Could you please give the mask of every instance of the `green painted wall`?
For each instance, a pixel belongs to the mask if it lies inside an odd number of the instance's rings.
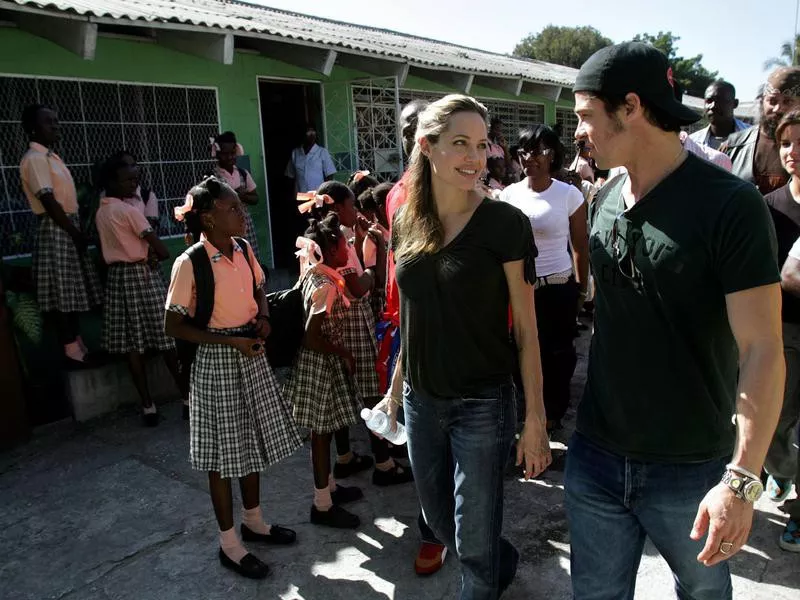
[[[267,77],[321,81],[323,89],[325,108],[325,138],[328,149],[333,153],[354,153],[353,120],[349,81],[370,76],[364,73],[336,66],[329,79],[319,74],[256,54],[237,52],[233,64],[228,66],[171,50],[157,44],[125,39],[101,37],[97,40],[96,60],[87,61],[46,40],[13,28],[0,28],[0,73],[108,80],[131,82],[206,86],[217,87],[221,130],[234,130],[250,158],[253,175],[263,202],[251,208],[264,258],[269,259],[268,214],[258,98],[258,77]],[[511,101],[544,103],[546,116],[551,120],[555,112],[553,103],[542,98],[526,95],[518,96],[476,85],[471,92],[475,96]],[[445,93],[458,91],[416,76],[409,76],[404,88]],[[177,238],[168,241],[173,257],[183,249],[183,241]],[[349,173],[341,172],[336,178],[346,178]]]

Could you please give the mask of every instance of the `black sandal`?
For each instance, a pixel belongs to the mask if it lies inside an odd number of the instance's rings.
[[[296,531],[276,525],[271,525],[270,530],[268,534],[261,534],[253,531],[243,524],[241,524],[240,529],[242,540],[248,542],[259,542],[274,545],[288,545],[293,544],[296,540]]]
[[[219,560],[223,566],[247,578],[254,579],[263,579],[267,577],[270,571],[268,566],[259,559],[250,553],[246,554],[238,564],[227,556],[221,548],[219,550]]]
[[[348,463],[341,463],[337,462],[334,467],[333,473],[334,479],[345,479],[359,472],[365,471],[374,465],[374,461],[372,457],[368,456],[363,456],[353,452],[353,457]]]

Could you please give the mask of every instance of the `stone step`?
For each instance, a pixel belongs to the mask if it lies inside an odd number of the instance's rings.
[[[112,412],[125,405],[139,405],[140,398],[133,383],[127,364],[124,360],[107,364],[96,368],[67,372],[67,391],[75,421],[82,422]],[[161,357],[152,357],[147,360],[146,367],[149,388],[151,395],[156,402],[179,399],[180,394],[175,383]]]

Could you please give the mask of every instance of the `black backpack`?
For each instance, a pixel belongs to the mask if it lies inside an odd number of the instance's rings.
[[[265,351],[272,367],[290,367],[301,345],[305,331],[305,317],[302,293],[299,287],[272,293],[267,295],[270,312],[271,333],[265,343]],[[198,242],[185,251],[192,263],[195,283],[196,298],[195,315],[187,318],[192,325],[203,330],[207,329],[213,311],[215,284],[210,260],[202,242]],[[192,364],[195,358],[198,344],[176,338],[176,344],[181,374],[188,380]],[[234,237],[243,250],[246,260],[252,271],[249,253],[249,247],[242,238]],[[253,294],[258,294],[253,272]]]

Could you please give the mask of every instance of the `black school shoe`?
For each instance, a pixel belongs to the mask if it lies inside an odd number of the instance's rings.
[[[296,540],[296,531],[276,525],[271,525],[269,534],[260,534],[251,530],[246,525],[241,524],[240,529],[242,540],[248,542],[259,542],[274,545],[288,545],[293,544]]]
[[[147,427],[156,427],[159,423],[159,413],[155,412],[157,413],[152,413],[148,414],[142,413],[142,418],[143,424]]]
[[[410,467],[405,467],[396,463],[395,466],[387,471],[382,471],[376,468],[373,472],[372,480],[373,484],[382,487],[407,483],[414,480],[413,473]]]
[[[363,498],[363,493],[360,488],[353,486],[347,487],[337,484],[336,489],[331,494],[331,499],[334,505],[341,505],[359,500]]]
[[[336,463],[333,472],[334,479],[345,479],[359,472],[365,471],[374,465],[374,459],[369,456],[363,456],[353,452],[353,458],[347,463]]]
[[[360,518],[334,503],[328,511],[321,511],[312,505],[310,516],[311,523],[317,525],[322,525],[334,528],[347,529],[354,529],[360,527]]]
[[[238,564],[227,556],[221,548],[219,550],[219,559],[221,564],[225,567],[247,578],[254,579],[263,579],[267,577],[270,571],[268,566],[252,554],[246,554]]]

